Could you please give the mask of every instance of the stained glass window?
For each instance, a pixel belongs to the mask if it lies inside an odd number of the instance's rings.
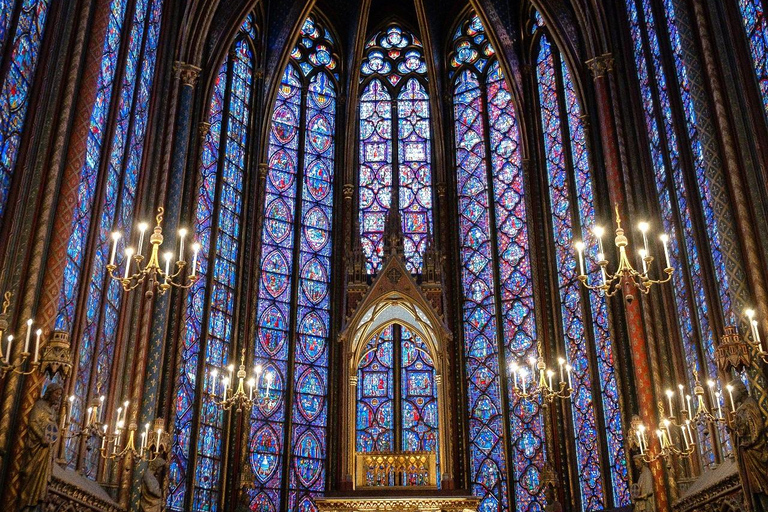
[[[765,12],[762,0],[738,0],[738,3],[748,41],[750,52],[765,110],[768,115],[768,21],[766,21]]]
[[[426,345],[419,335],[407,327],[397,324],[387,326],[368,341],[357,368],[356,451],[361,452],[390,451],[428,451],[438,455],[438,421],[437,394],[434,363]]]
[[[450,58],[453,95],[459,215],[459,240],[461,251],[463,302],[463,323],[470,420],[470,449],[472,492],[482,498],[480,510],[542,510],[544,503],[540,490],[540,478],[545,459],[543,421],[537,402],[520,402],[506,386],[502,374],[507,362],[537,356],[533,287],[529,248],[519,123],[510,90],[481,21],[473,14],[457,28]],[[507,427],[511,438],[505,438]]]
[[[729,293],[729,280],[721,250],[722,243],[711,192],[711,185],[699,125],[700,113],[693,98],[690,63],[685,57],[680,24],[684,13],[675,0],[664,0],[667,31],[656,23],[648,0],[627,0],[626,4],[645,124],[663,228],[670,236],[669,250],[671,266],[682,271],[673,275],[676,308],[687,366],[686,370],[690,388],[695,384],[694,372],[698,372],[701,378],[718,375],[714,354],[716,346],[709,317],[715,311],[706,292],[704,262],[708,257],[717,278],[714,283],[727,325],[735,321]],[[699,201],[709,244],[702,247],[697,240],[692,201]],[[690,147],[696,186],[691,189],[686,184],[686,170],[680,153]],[[668,36],[675,68],[668,73],[662,64],[661,39]],[[703,434],[700,446],[705,461],[714,462],[709,436]],[[678,128],[672,101],[677,94],[681,102],[685,124]]]
[[[253,409],[249,441],[251,469],[256,479],[250,492],[251,507],[256,510],[315,510],[311,497],[324,492],[327,438],[328,338],[330,327],[330,284],[331,228],[333,220],[333,179],[334,173],[337,57],[332,50],[334,42],[330,34],[315,17],[308,17],[304,24],[298,42],[284,71],[273,110],[267,155],[268,165],[260,262],[261,273],[256,318],[255,361],[270,375],[277,400],[263,403]],[[292,396],[292,403],[285,403]]]
[[[0,220],[5,213],[13,175],[17,160],[30,99],[30,92],[35,77],[48,16],[50,0],[4,0],[0,2],[0,127]],[[10,51],[6,51],[6,43],[11,45]]]
[[[247,149],[250,145],[253,92],[253,74],[255,67],[255,22],[251,13],[246,19],[227,59],[218,70],[208,113],[209,126],[203,142],[195,219],[195,230],[201,247],[199,261],[200,278],[194,284],[188,295],[185,311],[180,373],[176,396],[175,425],[170,464],[170,480],[167,505],[170,510],[219,511],[221,496],[222,455],[224,439],[222,410],[214,404],[212,370],[223,373],[229,362],[234,329],[235,289],[237,284],[242,223],[243,193],[246,177]],[[196,402],[199,408],[199,416],[195,425],[194,410]],[[199,375],[204,375],[201,383],[197,382]]]
[[[147,129],[149,105],[154,77],[162,10],[162,0],[143,0],[135,3],[133,11],[129,12],[124,1],[113,1],[104,44],[95,102],[92,109],[85,157],[78,186],[78,195],[67,252],[64,281],[60,294],[56,327],[78,336],[78,360],[73,392],[76,398],[71,414],[72,428],[77,428],[92,397],[107,395],[114,359],[122,289],[116,281],[107,282],[106,267],[108,262],[112,230],[131,232],[137,188]],[[83,468],[85,475],[95,479],[99,459],[97,449],[86,450]],[[78,437],[67,442],[66,453],[67,462],[71,467],[77,464]],[[91,262],[85,259],[85,247],[91,231],[95,231],[95,253]],[[85,301],[84,317],[75,325],[74,311],[79,301]],[[95,203],[99,175],[106,172],[100,204]],[[87,265],[92,277],[83,285],[80,279]],[[114,118],[109,117],[110,104],[117,104]],[[109,126],[115,126],[111,139],[105,139]],[[123,46],[126,50],[124,61],[120,62],[118,56]],[[119,83],[115,83],[120,65],[123,69]],[[130,31],[122,31],[125,24],[131,26]]]
[[[385,222],[393,199],[398,201],[401,216],[406,267],[413,273],[420,273],[423,255],[432,226],[432,160],[429,97],[427,91],[427,70],[422,45],[417,38],[395,23],[373,36],[367,43],[361,71],[359,174],[359,211],[360,233],[369,273],[373,274],[381,268],[383,253],[383,234]]]
[[[630,502],[620,405],[613,359],[613,342],[609,330],[606,298],[595,294],[589,295],[589,302],[585,302],[583,292],[577,280],[572,245],[574,239],[584,240],[592,260],[596,261],[597,244],[590,232],[596,221],[592,177],[589,163],[588,148],[581,109],[570,71],[557,50],[549,41],[545,32],[539,38],[537,69],[541,123],[552,213],[553,238],[561,307],[562,328],[566,342],[566,359],[573,368],[574,395],[572,401],[572,412],[582,508],[588,510],[626,506]],[[591,368],[588,343],[594,339],[596,368]],[[595,447],[607,443],[607,460],[602,460]],[[589,279],[595,282],[599,277],[597,268],[590,268]],[[602,419],[592,403],[598,400],[602,403]],[[608,485],[612,487],[613,504],[609,503]]]

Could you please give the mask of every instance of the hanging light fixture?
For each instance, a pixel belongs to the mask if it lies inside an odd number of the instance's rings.
[[[555,398],[566,399],[573,395],[572,368],[562,357],[558,359],[559,372],[556,372],[547,366],[544,358],[542,341],[539,339],[537,343],[538,349],[538,358],[530,357],[527,365],[516,362],[509,363],[509,371],[513,381],[513,393],[521,399],[532,401],[538,397],[547,403],[551,403]],[[559,380],[557,385],[554,384],[554,376],[559,373]]]
[[[191,245],[192,253],[192,263],[188,274],[184,276],[184,270],[187,265],[185,246],[185,240],[188,233],[186,229],[179,229],[178,258],[172,267],[172,261],[176,253],[172,251],[163,252],[164,269],[160,266],[160,249],[164,239],[161,225],[163,220],[164,208],[159,206],[155,226],[149,238],[149,257],[147,263],[143,265],[144,258],[143,251],[144,239],[149,225],[143,222],[138,225],[139,237],[136,248],[128,246],[125,250],[125,265],[121,276],[115,273],[119,266],[116,262],[117,245],[122,235],[118,232],[112,233],[113,243],[110,258],[110,263],[106,266],[110,276],[121,283],[125,291],[130,291],[141,285],[145,280],[149,279],[151,288],[148,293],[152,293],[152,288],[158,287],[158,292],[161,296],[172,287],[187,289],[198,279],[197,272],[197,263],[200,246],[196,241]],[[136,271],[132,273],[131,269],[135,263]]]
[[[665,283],[670,281],[674,270],[671,266],[668,247],[669,239],[668,234],[662,234],[659,238],[663,244],[666,266],[662,271],[667,275],[660,279],[653,279],[648,276],[654,259],[651,255],[648,243],[648,232],[651,226],[646,222],[639,223],[638,228],[643,237],[643,248],[638,251],[642,267],[642,273],[634,269],[627,255],[628,240],[622,227],[618,208],[616,204],[616,223],[615,238],[614,242],[619,251],[619,260],[617,269],[614,273],[610,273],[607,268],[609,264],[603,246],[602,238],[605,234],[605,229],[601,226],[596,226],[591,230],[598,242],[597,263],[600,267],[601,277],[600,284],[590,285],[585,270],[584,256],[585,246],[584,241],[576,241],[575,246],[578,253],[579,265],[579,271],[578,280],[588,289],[597,291],[601,294],[610,297],[616,294],[619,290],[623,290],[628,304],[634,300],[633,288],[648,294],[652,285]]]

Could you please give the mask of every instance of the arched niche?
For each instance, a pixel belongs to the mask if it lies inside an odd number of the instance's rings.
[[[347,481],[355,482],[356,423],[358,368],[364,356],[368,342],[384,330],[395,324],[403,326],[420,338],[433,363],[438,415],[437,458],[441,481],[452,480],[452,437],[450,432],[449,401],[444,378],[448,370],[447,348],[450,344],[451,334],[409,275],[404,272],[400,275],[411,283],[398,289],[376,293],[376,283],[349,320],[339,336],[339,341],[343,347],[344,359],[340,382],[345,386],[340,394],[343,431],[341,442],[341,463]],[[382,277],[390,275],[385,267]]]

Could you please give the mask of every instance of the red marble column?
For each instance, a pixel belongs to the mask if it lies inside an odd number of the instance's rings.
[[[603,154],[611,203],[617,205],[623,219],[629,219],[627,203],[623,187],[624,182],[620,169],[620,158],[615,120],[612,114],[613,110],[608,73],[612,72],[613,60],[611,54],[604,54],[586,62],[593,75],[598,115],[599,129],[603,150]],[[653,425],[657,423],[656,410],[651,373],[648,342],[645,333],[639,300],[631,303],[624,302],[628,336],[631,346],[635,385],[639,407],[639,414],[645,425]],[[661,461],[655,461],[650,467],[654,477],[654,492],[658,512],[665,512],[669,511],[669,501],[664,481],[663,467]],[[651,444],[654,450],[658,449],[658,440],[651,436]]]

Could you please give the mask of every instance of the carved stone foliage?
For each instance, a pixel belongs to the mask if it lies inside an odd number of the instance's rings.
[[[479,502],[479,498],[473,497],[443,497],[420,498],[370,497],[320,498],[315,501],[319,512],[369,512],[378,511],[401,512],[476,512]]]
[[[104,495],[100,497],[85,486],[87,485],[99,487],[95,483],[89,482],[85,485],[79,485],[77,477],[73,478],[72,472],[64,470],[55,465],[53,477],[49,486],[47,498],[40,509],[44,512],[125,512],[127,511],[109,499],[100,487],[97,492]]]
[[[728,460],[716,469],[704,472],[672,507],[674,512],[747,512],[748,508],[744,500],[744,496],[737,466],[733,460]]]

